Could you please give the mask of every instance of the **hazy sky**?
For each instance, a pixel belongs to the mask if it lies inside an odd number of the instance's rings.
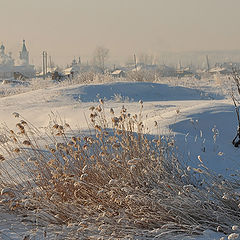
[[[30,52],[31,63],[41,64],[41,52],[46,49],[57,64],[65,64],[69,62],[75,57],[81,56],[83,61],[90,60],[92,53],[97,45],[102,45],[110,49],[111,60],[120,59],[126,59],[134,53],[149,53],[157,55],[162,51],[229,50],[240,49],[240,0],[117,0],[0,0],[0,42],[4,43],[6,50],[12,52],[15,57],[21,47],[22,39],[26,39],[27,48]]]

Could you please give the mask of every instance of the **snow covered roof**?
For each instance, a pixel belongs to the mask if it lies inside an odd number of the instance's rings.
[[[75,72],[79,72],[80,71],[80,67],[77,65],[73,65],[72,67],[64,69],[63,72],[65,75],[68,75],[72,73],[73,72],[74,73]]]
[[[47,69],[47,73],[55,73],[53,72],[58,71],[58,68],[56,67],[49,68],[49,66]],[[39,72],[36,74],[39,76],[43,76],[43,71]]]
[[[223,72],[228,70],[225,68],[220,67],[216,67],[209,70],[210,73],[218,73]]]
[[[112,75],[118,75],[122,73],[124,71],[122,70],[116,70],[112,72]]]

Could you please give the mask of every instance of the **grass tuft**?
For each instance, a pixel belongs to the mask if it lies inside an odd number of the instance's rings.
[[[100,236],[104,239],[114,238],[153,237],[159,238],[177,234],[187,235],[192,234],[200,234],[207,229],[218,231],[228,234],[232,233],[232,226],[237,226],[240,222],[238,183],[216,176],[203,165],[199,155],[200,166],[196,169],[182,165],[177,156],[173,139],[162,136],[151,136],[144,134],[146,127],[142,121],[142,114],[143,102],[140,101],[140,113],[136,115],[130,115],[124,106],[118,116],[111,107],[110,111],[111,121],[107,120],[108,113],[105,112],[104,103],[100,98],[100,105],[90,108],[90,134],[86,135],[76,134],[67,123],[53,121],[44,133],[25,119],[21,120],[22,116],[18,115],[18,122],[15,129],[3,128],[1,135],[5,141],[0,142],[1,149],[0,162],[0,185],[1,191],[0,200],[2,204],[12,211],[17,211],[30,218],[33,224],[46,227],[49,223],[62,228],[61,233],[65,239],[77,239],[83,236]]]

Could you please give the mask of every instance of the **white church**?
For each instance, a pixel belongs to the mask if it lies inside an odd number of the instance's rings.
[[[19,64],[15,65],[15,61],[12,57],[11,53],[6,54],[5,50],[5,46],[2,44],[0,47],[0,79],[11,78],[19,74],[23,75],[25,77],[34,77],[36,72],[34,66],[29,64],[29,52],[28,52],[26,47],[25,40],[23,40],[22,50],[20,52],[19,60]]]

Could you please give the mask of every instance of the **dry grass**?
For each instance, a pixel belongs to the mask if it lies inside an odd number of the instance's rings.
[[[108,123],[103,103],[101,99],[99,106],[91,108],[90,121],[90,134],[86,136],[75,134],[67,123],[52,122],[44,134],[37,128],[25,120],[20,120],[16,126],[16,130],[11,130],[4,126],[0,140],[1,144],[0,169],[1,203],[13,211],[22,213],[36,225],[45,226],[52,224],[61,230],[59,234],[65,239],[96,239],[100,237],[104,239],[119,239],[126,238],[130,239],[139,236],[161,239],[172,234],[198,234],[207,229],[231,233],[231,226],[239,224],[240,218],[239,205],[240,201],[238,192],[239,184],[216,176],[208,171],[199,158],[199,169],[194,169],[181,165],[175,152],[174,139],[158,136],[154,138],[143,133],[145,128],[142,122],[142,102],[140,102],[140,114],[131,116],[123,106],[120,114],[116,116],[113,109],[110,110],[112,122]],[[15,117],[22,117],[15,113]]]

